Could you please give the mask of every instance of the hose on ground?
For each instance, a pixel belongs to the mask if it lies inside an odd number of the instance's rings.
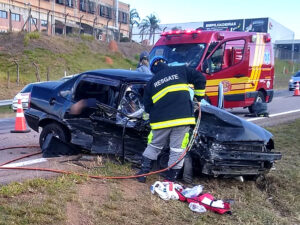
[[[14,162],[21,159],[35,155],[40,154],[41,152],[29,154],[16,159],[14,159],[0,165],[0,169],[9,170],[18,170],[37,171],[41,171],[57,173],[62,174],[70,174],[97,179],[129,179],[141,177],[148,176],[164,172],[172,168],[173,167],[184,158],[186,154],[192,147],[197,136],[199,127],[200,126],[201,116],[201,109],[200,104],[198,109],[199,111],[196,125],[195,126],[190,140],[186,148],[182,154],[177,160],[176,162],[169,166],[163,169],[151,172],[144,174],[137,175],[123,176],[108,176],[90,175],[79,173],[61,170],[52,169],[46,168],[21,167],[6,167],[5,165],[10,164],[8,163]],[[13,147],[7,147],[0,149],[0,151],[11,149],[22,148],[29,148],[40,147],[38,146],[15,146]]]

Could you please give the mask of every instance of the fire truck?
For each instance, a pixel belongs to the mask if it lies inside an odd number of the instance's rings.
[[[217,105],[219,84],[223,83],[224,103],[223,108],[248,107],[250,112],[253,112],[253,104],[256,102],[271,102],[273,97],[274,65],[274,58],[272,48],[270,35],[265,33],[222,31],[208,31],[200,30],[179,30],[164,32],[151,51],[150,58],[157,56],[164,56],[168,61],[169,66],[187,65],[200,71],[206,75],[207,82],[206,91],[206,99],[213,105]]]

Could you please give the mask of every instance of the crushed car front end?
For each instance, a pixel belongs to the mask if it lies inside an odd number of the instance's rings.
[[[227,176],[252,176],[254,177],[266,173],[272,168],[275,161],[281,159],[281,153],[272,151],[274,148],[274,142],[272,138],[272,134],[266,130],[250,122],[244,120],[232,114],[213,106],[204,106],[202,109],[202,115],[201,124],[198,131],[198,135],[193,148],[190,153],[193,159],[194,169],[198,169],[204,174],[216,176],[222,175]]]

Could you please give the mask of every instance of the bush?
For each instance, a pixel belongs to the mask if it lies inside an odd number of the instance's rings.
[[[81,34],[80,36],[82,40],[87,41],[93,41],[95,39],[94,36],[85,34]]]
[[[39,39],[40,37],[40,33],[35,31],[35,32],[26,33],[24,37],[24,46],[27,46],[28,45],[30,40],[33,39]]]

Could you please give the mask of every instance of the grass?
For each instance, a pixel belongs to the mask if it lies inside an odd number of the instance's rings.
[[[226,179],[206,177],[200,177],[195,180],[196,183],[204,185],[204,191],[209,192],[217,198],[222,199],[233,199],[235,202],[232,208],[233,215],[220,215],[209,212],[198,214],[190,211],[187,203],[176,201],[163,201],[158,196],[150,194],[149,187],[159,176],[150,176],[146,184],[141,184],[133,180],[113,180],[97,181],[75,176],[63,176],[50,180],[38,179],[32,180],[21,183],[14,183],[0,188],[0,224],[66,224],[66,220],[74,217],[78,223],[97,224],[202,224],[280,224],[300,224],[300,201],[299,197],[300,189],[300,140],[298,136],[300,129],[300,119],[290,124],[268,128],[274,135],[276,151],[282,151],[283,157],[276,165],[276,170],[259,179],[255,182],[249,181],[242,183],[232,179]],[[104,161],[103,166],[87,171],[93,174],[99,174],[108,176],[134,174],[129,164],[123,165],[110,159]],[[71,217],[67,212],[70,206],[73,213]]]
[[[12,110],[10,105],[8,106],[0,106],[0,118],[11,117],[13,117],[15,114],[13,110]]]
[[[6,225],[13,224],[56,224],[65,221],[66,217],[64,209],[67,202],[72,200],[72,196],[75,192],[76,184],[83,182],[84,178],[73,176],[62,176],[57,178],[48,180],[42,179],[36,179],[27,181],[23,183],[13,183],[0,188],[0,224]]]
[[[279,60],[275,60],[275,72],[274,89],[288,89],[288,83],[292,74],[293,74],[299,70],[300,70],[300,63],[293,63],[290,61]]]
[[[50,41],[39,33],[34,32],[24,34],[24,43],[25,47],[23,51],[14,55],[4,52],[0,52],[0,88],[4,89],[0,96],[1,99],[7,99],[11,98],[21,89],[17,87],[10,87],[15,90],[12,94],[7,87],[7,72],[10,72],[10,82],[15,84],[17,77],[17,67],[13,60],[17,60],[20,66],[20,81],[22,86],[32,82],[36,82],[36,70],[32,63],[35,63],[38,65],[41,81],[46,81],[48,69],[49,71],[50,80],[58,79],[64,76],[65,72],[69,75],[95,69],[108,68],[125,68],[123,69],[135,68],[137,63],[125,58],[119,53],[112,53],[106,50],[103,50],[102,44],[94,40],[93,36],[81,35],[82,42],[76,38],[62,39],[56,38],[50,39]],[[107,64],[105,58],[106,56],[113,59],[113,64]],[[55,51],[55,49],[60,47],[62,44],[65,51]],[[48,46],[43,47],[47,41]],[[97,49],[101,49],[98,52]]]
[[[31,33],[26,33],[24,37],[24,46],[28,46],[28,45],[30,41],[30,40],[35,39],[39,39],[40,37],[40,33],[38,32],[29,32]]]

